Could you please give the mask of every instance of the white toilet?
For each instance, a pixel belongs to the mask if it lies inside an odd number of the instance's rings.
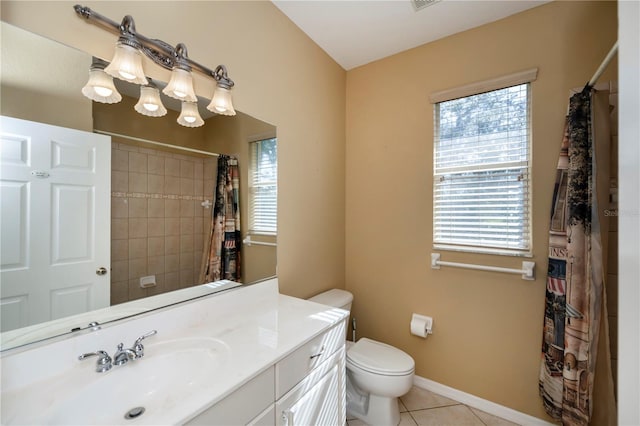
[[[355,343],[347,341],[346,351],[347,387],[347,414],[357,418],[372,426],[394,426],[399,424],[400,416],[397,399],[409,391],[413,383],[415,363],[411,356],[392,346],[366,338],[361,338]],[[353,295],[348,291],[337,289],[333,289],[310,298],[310,301],[344,309],[350,311]]]

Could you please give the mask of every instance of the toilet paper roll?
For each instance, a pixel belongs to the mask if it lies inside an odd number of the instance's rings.
[[[432,318],[416,314],[413,313],[410,328],[412,334],[424,338],[431,333],[432,323]]]

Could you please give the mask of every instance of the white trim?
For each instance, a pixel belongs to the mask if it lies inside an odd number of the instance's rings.
[[[276,132],[275,130],[267,132],[248,136],[247,139],[246,137],[248,143],[258,142],[264,140],[273,139],[277,139]]]
[[[454,88],[447,89],[432,93],[430,96],[430,102],[434,104],[437,103],[474,95],[530,82],[535,81],[537,77],[538,68],[531,69],[504,76],[488,80],[477,82]]]
[[[554,423],[550,423],[546,421],[481,398],[416,375],[414,378],[414,385],[418,387],[452,399],[461,403],[501,418],[518,424],[530,426],[536,425],[545,426],[558,426]]]
[[[460,245],[458,246],[439,243],[433,243],[433,250],[445,251],[460,252],[507,256],[518,257],[533,258],[533,253],[529,250],[520,251],[516,250],[500,249],[485,247],[466,246]]]
[[[115,137],[122,138],[153,145],[165,147],[178,150],[201,154],[209,156],[218,157],[220,156],[220,154],[196,149],[189,148],[177,145],[170,144],[159,142],[141,138],[105,131],[94,129],[94,133]]]

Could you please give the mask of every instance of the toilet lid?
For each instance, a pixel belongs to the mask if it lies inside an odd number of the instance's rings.
[[[348,349],[346,357],[348,363],[367,371],[377,374],[388,375],[405,375],[413,372],[415,365],[413,358],[401,350],[392,346],[366,338],[362,338]]]

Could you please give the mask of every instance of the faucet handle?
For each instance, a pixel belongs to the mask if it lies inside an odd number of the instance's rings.
[[[135,342],[134,341],[133,349],[135,353],[135,358],[138,359],[143,357],[144,355],[144,347],[142,343],[141,342],[145,339],[154,335],[157,334],[157,330],[153,330],[137,338]]]
[[[89,357],[98,356],[98,359],[96,363],[96,372],[106,372],[112,368],[112,360],[108,353],[102,350],[97,351],[83,354],[78,357],[78,360],[83,360]]]
[[[138,338],[136,341],[137,342],[139,342],[144,339],[152,336],[156,334],[157,334],[157,330],[152,330],[139,337]]]

